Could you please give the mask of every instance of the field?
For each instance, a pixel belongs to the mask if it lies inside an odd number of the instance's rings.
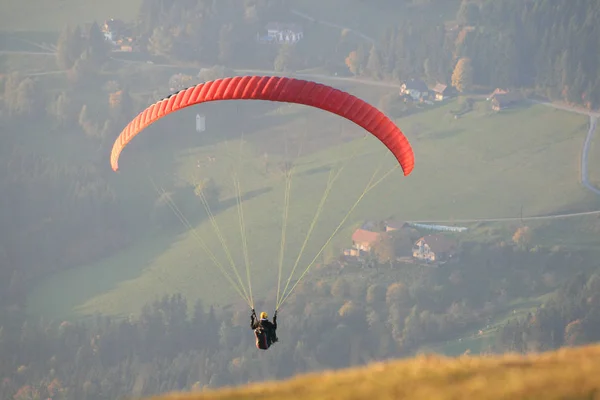
[[[290,400],[312,398],[317,399],[341,399],[354,400],[375,398],[380,399],[474,399],[479,398],[492,399],[596,399],[600,388],[600,380],[596,379],[600,371],[600,345],[576,348],[568,348],[553,352],[523,356],[513,355],[449,358],[434,356],[420,356],[413,359],[373,364],[365,367],[325,373],[321,372],[297,377],[286,381],[255,384],[233,389],[225,389],[200,393],[170,394],[151,398],[155,400],[216,400],[273,399]]]
[[[474,111],[456,120],[448,114],[458,106],[451,102],[397,121],[413,145],[417,161],[414,174],[404,178],[398,168],[363,199],[322,256],[332,257],[344,246],[348,246],[351,229],[364,218],[385,218],[395,214],[399,219],[412,220],[519,216],[522,204],[528,216],[567,210],[590,208],[597,200],[579,185],[579,157],[587,126],[586,117],[537,105],[498,114],[490,114],[485,103],[477,103]],[[283,148],[285,138],[303,131],[319,138],[329,129],[332,135],[342,131],[346,138],[362,136],[359,129],[325,113],[299,106],[283,106],[269,116],[255,116],[273,122],[256,134],[246,133],[241,154],[239,139],[205,145],[186,146],[150,151],[133,150],[123,157],[122,173],[112,177],[121,190],[138,191],[137,196],[158,196],[148,181],[149,175],[168,191],[175,191],[177,186],[212,176],[223,188],[223,206],[214,219],[221,231],[244,282],[246,278],[238,212],[232,181],[232,171],[239,174],[252,275],[252,288],[257,301],[274,298],[279,261],[285,180],[275,167],[283,159],[272,156],[270,172],[264,172],[264,141],[278,142]],[[29,298],[29,313],[61,318],[88,315],[94,312],[121,315],[139,312],[141,305],[164,293],[183,292],[191,301],[201,297],[206,304],[228,304],[237,297],[213,263],[205,255],[196,237],[189,232],[160,230],[140,239],[138,243],[126,251],[100,263],[57,274],[33,289]],[[330,170],[342,156],[348,158],[356,152],[356,156],[347,163],[334,186],[298,265],[296,276],[311,262],[351,207],[380,165],[379,177],[395,165],[393,158],[376,139],[358,139],[317,151],[314,140],[311,154],[303,152],[297,160],[292,183],[283,279],[289,276],[327,183]],[[202,213],[202,204],[192,194],[177,204],[226,269],[229,263],[211,222]],[[289,153],[294,160],[299,145],[290,140]],[[65,296],[64,286],[78,288]],[[136,181],[136,187],[126,187]],[[210,155],[215,162],[206,161]]]
[[[99,1],[81,0],[24,0],[20,1],[6,0],[1,0],[0,26],[3,31],[17,31],[58,32],[66,25],[76,25],[95,20],[101,22],[109,18],[118,18],[126,20],[132,20],[136,17],[141,1],[137,0],[130,0],[125,2],[116,0]]]

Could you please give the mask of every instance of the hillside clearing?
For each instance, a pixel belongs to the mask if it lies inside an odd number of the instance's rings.
[[[48,32],[58,32],[66,25],[74,26],[95,20],[100,23],[109,18],[118,18],[129,21],[136,18],[141,0],[132,0],[125,2],[114,0],[101,1],[79,0],[62,0],[56,1],[36,0],[9,1],[5,0],[2,3],[2,11],[0,15],[0,26],[3,31],[25,31]]]
[[[596,200],[578,183],[580,150],[587,130],[587,117],[551,109],[538,105],[496,114],[488,112],[483,102],[474,111],[455,121],[448,113],[457,106],[453,102],[437,108],[397,120],[413,144],[417,162],[414,173],[409,177],[403,177],[399,168],[363,199],[333,243],[336,247],[322,253],[330,256],[349,243],[348,236],[353,225],[366,218],[386,218],[391,215],[407,220],[519,216],[522,204],[530,215],[547,214],[574,207],[587,207]],[[165,251],[149,256],[143,237],[135,247],[102,263],[117,275],[122,264],[130,271],[140,271],[139,276],[111,277],[110,282],[93,279],[94,275],[64,271],[37,286],[29,296],[30,313],[50,312],[48,303],[57,305],[50,311],[57,317],[87,315],[97,312],[116,315],[137,314],[142,305],[162,294],[180,292],[193,302],[199,297],[207,304],[230,304],[236,296],[211,261],[206,258],[196,238],[189,234],[164,235],[166,242],[156,247]],[[379,165],[375,160],[383,160],[380,176],[394,164],[393,157],[374,139],[358,139],[345,145],[314,152],[299,159],[292,183],[284,277],[291,271],[326,184],[332,164],[342,155],[350,155],[358,148],[358,156],[348,164],[333,189],[299,264],[296,277],[313,258],[358,197]],[[309,116],[314,116],[315,111],[296,106],[302,109],[276,126],[266,127],[257,142],[252,134],[245,135],[243,164],[235,166],[240,173],[242,194],[249,195],[243,203],[254,292],[261,300],[276,295],[271,292],[276,285],[285,182],[280,174],[264,174],[262,153],[256,146],[266,137],[280,137],[300,117],[315,134],[324,126],[311,126]],[[164,149],[143,155],[153,163],[150,171],[145,165],[131,165],[127,177],[115,176],[113,180],[132,179],[140,185],[152,174],[168,190],[183,182],[212,177],[223,186],[223,196],[228,206],[216,215],[216,220],[245,281],[238,213],[230,177],[240,140],[234,140],[227,145],[223,142],[208,146],[189,147],[174,156]],[[185,216],[197,225],[197,232],[226,267],[228,262],[210,221],[202,216],[202,204],[192,195],[181,207],[187,211]],[[68,282],[90,295],[86,298],[65,296],[61,282]],[[198,168],[198,160],[205,160],[210,155],[221,161]],[[325,126],[330,126],[337,117],[322,116]],[[148,183],[147,196],[157,196]],[[60,301],[52,301],[52,293],[60,297]],[[78,274],[76,282],[70,274]]]

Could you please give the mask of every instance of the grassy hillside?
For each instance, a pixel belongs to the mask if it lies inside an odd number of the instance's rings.
[[[137,14],[141,0],[132,0],[124,2],[113,0],[104,1],[76,0],[61,0],[57,1],[33,0],[14,1],[10,0],[1,0],[0,29],[7,31],[39,31],[58,32],[66,25],[75,25],[95,20],[100,21],[110,18],[118,18],[126,20],[133,20]]]
[[[596,399],[600,388],[600,346],[562,349],[558,351],[529,356],[507,355],[502,356],[445,358],[437,356],[421,356],[407,360],[373,364],[367,367],[302,376],[283,382],[251,385],[241,388],[193,394],[175,394],[155,397],[151,400],[213,400],[276,399],[281,400],[310,399],[409,399],[473,399],[477,398],[494,399]]]
[[[549,213],[563,209],[584,208],[597,200],[579,185],[579,156],[586,131],[587,117],[538,106],[534,106],[499,114],[489,113],[485,103],[477,103],[474,111],[455,121],[448,112],[458,106],[452,102],[435,109],[397,120],[414,145],[417,162],[414,174],[405,179],[399,169],[365,197],[334,240],[335,248],[324,251],[324,255],[332,256],[348,243],[352,225],[365,218],[385,218],[393,214],[407,220],[519,216],[522,204],[527,215]],[[275,118],[255,135],[246,134],[243,157],[239,157],[239,140],[204,146],[181,146],[171,150],[139,151],[124,154],[123,172],[112,178],[121,191],[132,191],[139,195],[159,198],[147,178],[152,177],[169,191],[198,179],[212,177],[222,186],[225,208],[219,211],[215,219],[242,277],[246,280],[238,213],[232,181],[232,171],[237,170],[240,178],[254,294],[259,299],[274,296],[277,279],[285,180],[275,169],[265,175],[263,163],[264,143],[274,141],[282,147],[285,133],[304,131],[320,137],[346,130],[355,137],[362,132],[349,124],[341,126],[338,118],[299,106],[283,106]],[[99,263],[56,274],[33,289],[29,297],[30,313],[56,317],[83,315],[98,312],[125,315],[139,312],[141,305],[162,294],[180,291],[192,300],[201,297],[206,304],[228,304],[237,297],[214,264],[206,257],[196,237],[189,232],[159,230],[127,250]],[[333,188],[299,263],[296,277],[313,258],[356,200],[383,159],[380,176],[394,164],[394,160],[376,139],[359,140],[303,155],[295,162],[297,166],[292,183],[283,278],[289,276],[327,183],[330,170],[342,156],[358,151],[357,157],[347,164]],[[202,204],[192,194],[177,204],[224,266],[228,268],[228,260],[211,222],[202,216]],[[300,139],[290,142],[290,157],[295,160]],[[159,211],[178,224],[176,216],[164,207]],[[65,296],[64,285],[78,289]],[[215,157],[215,163],[206,161],[209,155]]]

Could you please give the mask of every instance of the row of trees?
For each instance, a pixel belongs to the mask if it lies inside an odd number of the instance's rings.
[[[506,323],[499,332],[496,338],[495,346],[498,351],[513,351],[520,352],[545,351],[564,346],[575,346],[600,341],[600,333],[597,328],[600,324],[600,275],[595,274],[588,277],[583,274],[578,274],[560,287],[560,288],[544,306],[529,314],[525,317],[511,320]]]
[[[412,355],[422,346],[454,339],[486,325],[497,314],[510,309],[512,298],[538,295],[561,287],[553,301],[527,320],[535,329],[509,323],[499,336],[495,351],[553,348],[564,343],[584,343],[598,338],[594,328],[599,310],[597,276],[581,276],[569,283],[565,278],[574,270],[585,270],[591,261],[563,250],[538,249],[534,252],[521,246],[498,243],[490,246],[467,244],[463,247],[461,262],[441,268],[417,268],[413,265],[397,265],[391,270],[387,264],[376,264],[370,269],[346,267],[341,275],[332,274],[331,265],[315,270],[312,278],[299,286],[280,315],[279,342],[266,353],[257,352],[249,325],[249,310],[242,306],[221,310],[204,307],[199,301],[189,310],[187,300],[180,295],[166,296],[144,307],[139,316],[122,319],[95,317],[85,322],[26,321],[18,311],[4,307],[0,332],[0,374],[5,378],[0,385],[0,397],[24,399],[37,394],[55,399],[99,399],[149,395],[174,390],[192,390],[288,377],[298,373],[363,364],[375,360]],[[527,348],[521,347],[524,340],[530,340]]]
[[[377,79],[404,79],[420,77],[432,84],[438,81],[450,84],[460,83],[461,89],[470,90],[471,84],[488,88],[530,88],[553,100],[560,100],[594,109],[600,105],[600,59],[597,55],[598,51],[600,9],[597,2],[590,0],[574,3],[567,1],[521,1],[463,0],[457,14],[455,23],[433,23],[428,20],[413,19],[404,25],[390,28],[380,42],[370,48],[364,46],[352,51],[346,59],[346,65],[353,74],[367,76]]]

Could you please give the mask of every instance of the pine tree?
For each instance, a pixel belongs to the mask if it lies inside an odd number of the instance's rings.
[[[452,75],[452,84],[458,91],[462,93],[466,92],[472,88],[473,71],[470,58],[463,57],[457,62],[456,66]]]
[[[357,51],[352,51],[345,60],[345,63],[352,74],[356,76],[359,75],[360,64]]]
[[[367,68],[369,75],[377,79],[381,78],[382,72],[382,64],[380,55],[378,49],[373,45],[372,45],[369,56],[367,64]]]

